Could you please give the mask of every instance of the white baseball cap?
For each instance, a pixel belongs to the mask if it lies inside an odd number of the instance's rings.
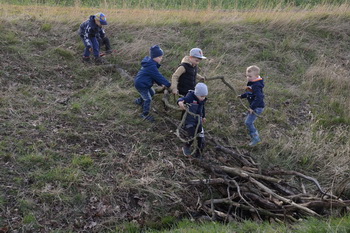
[[[191,48],[190,55],[190,56],[202,59],[207,59],[207,58],[203,56],[203,53],[201,49],[199,48],[193,48],[192,50]]]

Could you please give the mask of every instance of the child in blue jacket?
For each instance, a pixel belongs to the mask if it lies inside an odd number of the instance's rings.
[[[150,48],[150,56],[146,56],[141,62],[142,67],[139,71],[134,80],[135,87],[140,94],[139,98],[135,100],[135,103],[143,106],[143,112],[141,116],[144,119],[148,120],[152,122],[154,121],[154,117],[149,114],[150,113],[152,98],[154,96],[155,92],[152,87],[154,83],[158,84],[160,86],[166,87],[170,87],[171,83],[159,72],[160,63],[163,57],[164,53],[162,49],[157,45],[155,45]]]
[[[263,89],[264,87],[264,80],[260,76],[260,68],[254,65],[250,66],[246,69],[246,75],[248,83],[246,88],[247,92],[237,97],[243,98],[247,98],[250,106],[249,112],[245,121],[245,123],[249,131],[250,136],[252,140],[248,145],[253,146],[261,142],[258,131],[255,126],[254,123],[257,118],[263,111],[265,106]]]
[[[98,13],[94,15],[91,15],[89,19],[80,25],[79,34],[83,41],[85,47],[83,57],[84,62],[90,62],[90,54],[92,51],[95,58],[95,63],[102,63],[102,59],[100,57],[100,43],[105,44],[108,53],[112,52],[109,40],[106,36],[102,25],[107,25],[107,20],[106,16],[102,13]]]
[[[185,120],[184,129],[192,140],[186,143],[182,148],[184,156],[189,156],[192,154],[191,147],[196,136],[197,140],[197,146],[194,152],[194,157],[201,157],[205,144],[203,124],[206,120],[205,111],[205,104],[207,100],[206,96],[208,95],[208,90],[207,86],[203,83],[199,83],[195,86],[195,90],[189,90],[186,96],[178,99],[178,104],[182,110],[186,110],[186,105],[188,106],[188,110],[192,113],[197,114],[197,116],[194,116],[188,113]]]

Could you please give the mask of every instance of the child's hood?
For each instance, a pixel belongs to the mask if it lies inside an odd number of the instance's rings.
[[[189,56],[185,56],[182,60],[181,63],[187,63],[191,65],[192,65],[191,60],[190,62],[190,57]]]
[[[148,56],[146,56],[146,58],[145,56],[141,62],[141,66],[144,67],[148,67],[153,65],[157,65],[159,68],[160,64],[159,64],[150,57]]]
[[[251,86],[250,87],[254,85],[255,86],[260,86],[262,89],[264,86],[264,79],[259,77],[259,78],[253,81],[248,82],[247,85],[247,86]]]
[[[93,27],[93,28],[100,27],[96,24],[95,20],[96,16],[95,15],[91,15],[89,18],[89,25]]]

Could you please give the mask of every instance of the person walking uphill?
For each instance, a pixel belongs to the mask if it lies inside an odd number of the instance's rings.
[[[82,39],[85,47],[83,57],[83,62],[90,62],[90,53],[92,52],[95,58],[95,62],[98,64],[104,62],[100,56],[100,43],[103,43],[106,47],[106,53],[112,52],[110,44],[108,37],[106,37],[105,32],[102,26],[108,24],[105,14],[101,13],[98,13],[90,16],[88,20],[84,22],[80,25],[79,32],[80,36]]]
[[[250,146],[254,146],[261,142],[258,131],[255,126],[254,123],[257,118],[263,111],[265,106],[263,89],[264,87],[264,80],[260,76],[260,68],[254,65],[250,66],[246,69],[246,75],[248,83],[246,89],[247,90],[244,94],[237,96],[240,98],[247,98],[248,102],[249,102],[250,106],[249,112],[245,121],[247,127],[251,138]]]
[[[205,79],[204,77],[198,74],[198,66],[199,64],[202,59],[207,59],[207,58],[203,56],[203,51],[199,48],[194,48],[190,50],[190,56],[186,56],[182,59],[181,64],[177,69],[172,76],[171,84],[172,82],[172,84],[170,88],[171,89],[173,94],[179,94],[185,96],[189,90],[194,90],[196,83],[197,80],[204,81]]]
[[[134,83],[135,87],[141,96],[135,100],[135,103],[143,107],[143,112],[141,116],[143,119],[148,120],[152,122],[154,121],[154,117],[149,114],[150,113],[152,98],[154,96],[155,92],[152,87],[155,83],[161,86],[166,87],[170,87],[171,83],[159,72],[160,63],[163,57],[164,53],[162,49],[157,45],[155,45],[150,48],[150,56],[146,56],[141,62],[141,68],[134,79]]]
[[[208,90],[207,86],[203,83],[198,83],[193,90],[188,91],[187,95],[178,99],[178,104],[181,109],[186,110],[186,105],[188,105],[188,111],[194,114],[197,114],[197,116],[192,116],[194,115],[188,113],[186,116],[185,123],[183,128],[187,132],[187,136],[191,138],[190,142],[186,142],[182,148],[184,156],[189,156],[192,154],[191,147],[194,141],[195,136],[197,139],[197,144],[196,148],[194,152],[194,157],[201,157],[205,144],[204,132],[203,125],[206,121],[205,104],[207,100],[206,96],[208,95]]]

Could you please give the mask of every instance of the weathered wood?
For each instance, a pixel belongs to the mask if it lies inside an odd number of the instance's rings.
[[[187,183],[194,185],[205,184],[210,185],[219,184],[223,184],[227,182],[224,179],[220,178],[216,178],[214,179],[201,179],[195,180],[191,180]]]

